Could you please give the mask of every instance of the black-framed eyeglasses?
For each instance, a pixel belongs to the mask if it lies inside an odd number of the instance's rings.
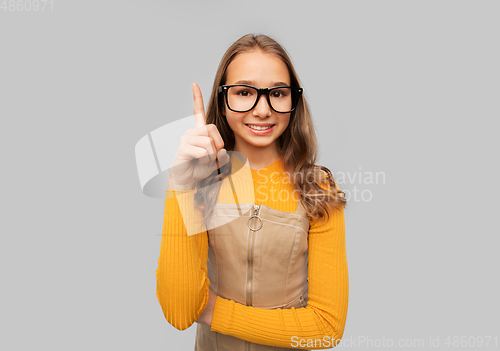
[[[240,84],[234,84],[230,85],[223,85],[219,86],[219,93],[224,93],[224,95],[227,107],[232,111],[237,112],[247,112],[253,109],[257,104],[261,95],[265,95],[269,105],[275,112],[282,113],[288,113],[294,111],[302,94],[303,89],[301,88],[286,86],[280,86],[268,88],[258,88],[250,85]]]

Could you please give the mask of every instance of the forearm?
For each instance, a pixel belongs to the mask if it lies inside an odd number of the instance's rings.
[[[246,306],[218,297],[216,302],[211,326],[212,330],[220,333],[234,336],[251,342],[273,346],[287,348],[294,347],[312,349],[317,349],[333,347],[342,337],[345,325],[345,318],[332,315],[328,308],[311,303],[306,308],[267,310]],[[316,344],[314,348],[304,344],[307,340],[322,340],[321,344]],[[223,321],[230,321],[229,324]]]
[[[181,215],[193,210],[192,196],[183,197],[183,201],[179,202],[174,191],[173,198],[166,199],[160,252],[156,274],[157,280],[156,294],[166,319],[171,325],[180,330],[186,329],[194,323],[205,309],[208,299],[209,281],[207,277],[206,263],[208,246],[208,240],[206,231],[193,235],[188,235]]]

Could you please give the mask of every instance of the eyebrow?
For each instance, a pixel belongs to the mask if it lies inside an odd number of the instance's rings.
[[[243,84],[255,86],[255,82],[254,81],[246,80],[240,80],[232,84]],[[276,82],[272,83],[271,87],[282,86],[289,86],[289,83],[282,82],[280,81],[281,82]]]

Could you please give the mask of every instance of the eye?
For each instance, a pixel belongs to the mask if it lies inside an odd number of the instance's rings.
[[[286,97],[288,95],[286,91],[282,90],[273,90],[271,94],[272,94],[272,97],[279,98]]]
[[[235,91],[233,92],[236,96],[243,97],[248,97],[252,95],[253,95],[253,93],[252,89],[246,88],[239,88],[233,90]]]
[[[238,92],[238,95],[245,96],[251,95],[249,94],[251,93],[247,90],[242,90]]]

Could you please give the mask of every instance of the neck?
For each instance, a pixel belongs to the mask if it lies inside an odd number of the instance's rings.
[[[277,160],[280,156],[277,147],[276,143],[274,143],[265,147],[258,147],[250,145],[247,145],[244,147],[235,143],[234,151],[240,152],[244,154],[247,158],[250,168],[257,170],[267,166],[271,164]]]

